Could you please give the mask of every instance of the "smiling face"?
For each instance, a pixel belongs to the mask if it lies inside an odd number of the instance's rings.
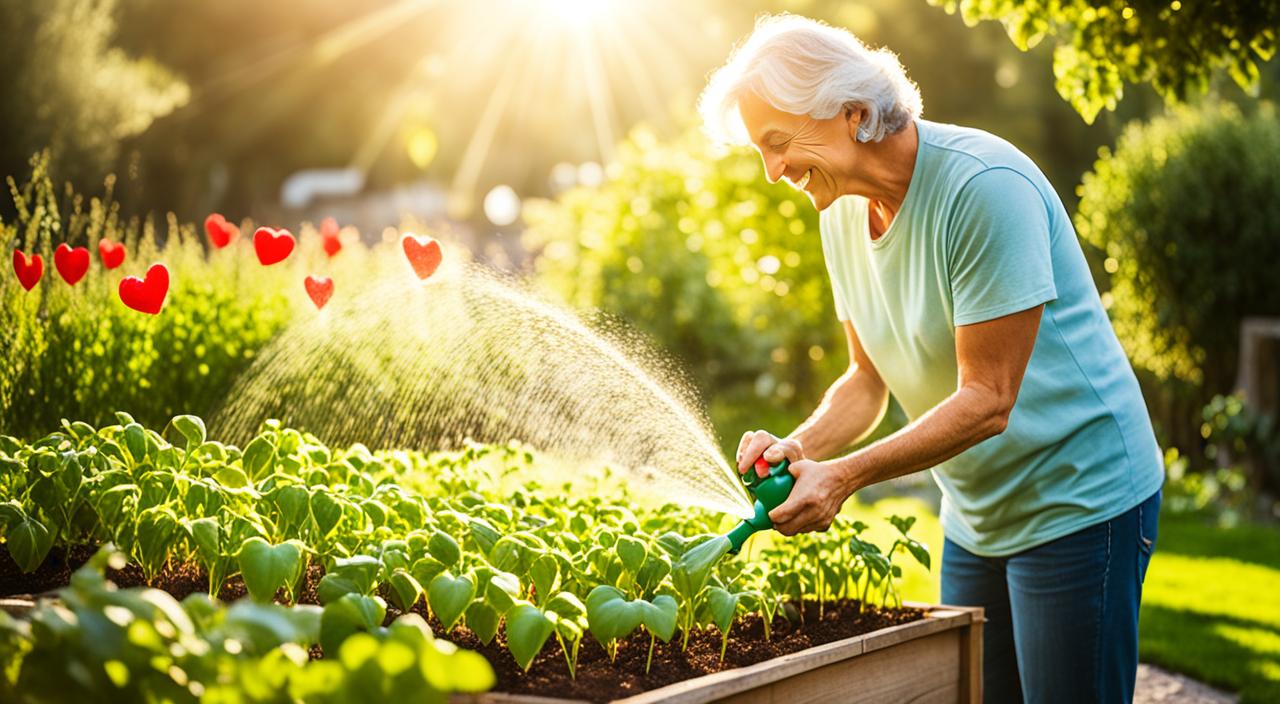
[[[739,101],[739,111],[750,139],[762,156],[768,181],[773,183],[784,177],[795,187],[805,192],[820,212],[841,196],[853,192],[851,186],[858,161],[859,144],[855,138],[862,111],[844,111],[832,118],[821,120],[785,112],[777,109],[751,91],[744,91]]]

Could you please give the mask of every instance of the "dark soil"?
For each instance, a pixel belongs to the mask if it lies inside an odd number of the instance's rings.
[[[480,652],[493,665],[497,678],[496,692],[548,695],[599,702],[620,698],[723,670],[750,665],[815,646],[920,619],[924,612],[913,608],[861,610],[857,601],[827,602],[820,617],[817,602],[805,602],[803,624],[775,616],[770,641],[763,638],[763,620],[757,613],[741,617],[732,627],[723,663],[720,658],[721,633],[709,627],[690,636],[687,650],[682,650],[680,633],[668,644],[657,642],[648,674],[644,671],[651,641],[646,633],[636,633],[619,645],[616,662],[610,662],[606,652],[589,634],[582,639],[575,677],[570,676],[564,654],[553,636],[525,673],[506,649],[502,633],[486,646],[466,627],[458,627],[444,637],[462,647]],[[67,585],[71,573],[93,554],[94,548],[72,548],[67,555],[56,549],[34,573],[23,575],[6,551],[0,551],[0,596],[38,594]],[[167,565],[151,585],[180,599],[192,593],[207,591],[207,579],[202,571],[191,565]],[[132,563],[120,571],[110,570],[107,576],[120,587],[147,586],[140,569]],[[315,589],[323,572],[318,565],[310,565],[297,602],[317,604]],[[247,594],[243,582],[238,576],[224,582],[218,596],[229,602]],[[424,601],[420,599],[411,610],[426,619],[436,634],[444,633],[441,623],[427,613]],[[386,625],[403,613],[390,603],[384,586],[379,593],[388,603]],[[312,658],[324,657],[319,645],[310,648]]]

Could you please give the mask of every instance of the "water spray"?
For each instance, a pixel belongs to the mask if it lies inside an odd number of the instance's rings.
[[[737,554],[740,550],[748,537],[757,532],[773,528],[773,523],[769,516],[769,512],[786,501],[795,484],[795,479],[788,469],[790,460],[784,459],[772,465],[762,458],[758,458],[753,468],[739,477],[754,501],[754,512],[752,517],[743,520],[726,535],[732,545],[728,554]],[[768,473],[763,477],[759,476],[759,469],[767,469]]]

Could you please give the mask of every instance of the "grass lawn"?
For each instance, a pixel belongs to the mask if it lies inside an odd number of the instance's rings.
[[[1280,702],[1280,527],[1251,525],[1223,529],[1194,516],[1176,516],[1162,514],[1156,548],[1145,583],[1141,619],[1140,655],[1142,659],[1239,693],[1243,703]]]
[[[1140,627],[1140,659],[1241,694],[1242,704],[1280,702],[1280,527],[1251,525],[1223,529],[1199,517],[1163,512],[1155,551],[1145,582]],[[889,543],[892,529],[879,518],[896,513],[920,517],[913,531],[933,552],[934,568],[931,574],[912,564],[906,567],[902,591],[905,599],[929,602],[938,601],[942,536],[941,527],[925,502],[916,499],[890,498],[869,505],[850,503],[844,512],[874,526],[873,538]]]

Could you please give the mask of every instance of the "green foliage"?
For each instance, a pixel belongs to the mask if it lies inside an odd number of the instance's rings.
[[[530,474],[539,459],[522,447],[474,446],[452,453],[371,452],[362,446],[330,451],[313,436],[267,421],[250,444],[266,448],[257,458],[204,436],[196,417],[175,418],[168,438],[120,413],[116,424],[97,429],[78,421],[29,444],[0,435],[0,527],[9,553],[29,572],[54,548],[114,542],[153,579],[167,565],[200,564],[209,571],[211,595],[237,569],[252,599],[233,607],[257,624],[244,626],[274,648],[297,638],[287,633],[304,619],[309,642],[319,642],[328,658],[344,659],[351,642],[375,644],[394,640],[394,627],[384,627],[387,605],[377,593],[389,594],[403,612],[415,606],[422,595],[446,632],[463,623],[487,644],[503,629],[507,649],[527,669],[554,635],[573,673],[582,639],[588,631],[611,653],[642,626],[653,646],[709,625],[719,630],[724,644],[740,612],[757,610],[771,622],[785,602],[860,598],[867,609],[896,601],[894,554],[906,551],[928,565],[927,550],[907,534],[915,521],[892,516],[896,539],[888,553],[857,537],[867,526],[840,518],[826,534],[782,540],[750,559],[726,560],[728,519],[676,504],[643,507],[562,486],[548,492],[535,481],[505,488],[501,478]],[[277,612],[271,602],[281,590],[291,600],[311,559],[325,571],[315,589],[322,606]],[[272,627],[286,613],[293,622]]]
[[[928,0],[952,13],[958,10],[970,26],[982,20],[1000,20],[1016,47],[1027,51],[1049,35],[1059,40],[1053,55],[1057,91],[1090,123],[1102,109],[1114,110],[1126,83],[1150,83],[1168,102],[1181,101],[1194,92],[1206,90],[1214,72],[1225,68],[1238,85],[1248,91],[1257,91],[1260,65],[1273,58],[1280,22],[1280,4],[1272,0],[1224,0],[1212,3],[1157,0],[1067,0],[1047,3],[1034,0]]]
[[[844,334],[836,321],[818,234],[817,213],[803,194],[783,184],[767,185],[758,158],[745,151],[715,153],[702,135],[694,130],[671,142],[659,142],[653,134],[640,128],[619,146],[616,173],[598,188],[577,188],[552,201],[528,203],[526,244],[538,254],[535,265],[537,282],[574,307],[604,310],[652,336],[689,366],[704,389],[754,388],[763,395],[813,397],[821,383],[835,376],[832,364],[843,357]]]
[[[170,217],[160,229],[150,220],[123,220],[109,180],[105,195],[87,200],[69,190],[61,195],[52,182],[47,155],[34,158],[32,178],[21,186],[9,181],[18,217],[12,222],[0,222],[0,250],[6,254],[5,270],[0,277],[0,431],[27,438],[56,425],[62,416],[77,417],[95,425],[110,422],[114,410],[127,410],[148,426],[161,426],[176,414],[207,414],[224,401],[234,381],[272,337],[297,315],[313,311],[300,283],[313,266],[339,271],[359,265],[362,247],[348,246],[331,265],[310,233],[303,231],[298,250],[287,263],[266,269],[258,264],[246,237],[225,249],[206,252],[203,233]],[[124,307],[118,296],[118,285],[123,276],[139,276],[154,262],[165,262],[172,274],[171,288],[161,313],[153,317]],[[53,250],[62,242],[90,249],[91,263],[86,277],[73,287],[66,284],[53,268]],[[39,285],[28,293],[18,283],[7,261],[12,249],[43,255],[46,271]],[[125,264],[114,270],[105,270],[98,255],[98,242],[104,238],[127,245]],[[197,441],[203,430],[179,419],[176,429],[189,443]]]
[[[52,147],[61,171],[86,186],[114,167],[122,142],[145,131],[155,119],[167,115],[187,102],[189,95],[187,85],[150,59],[133,58],[114,45],[116,0],[6,0],[0,3],[0,26],[5,27],[5,40],[0,46],[0,95],[6,96],[0,112],[0,165],[9,176],[35,151]]]
[[[229,607],[199,594],[180,601],[155,589],[117,589],[102,576],[106,566],[124,567],[124,556],[107,546],[75,574],[56,602],[42,601],[27,620],[16,620],[0,611],[0,700],[23,704],[53,701],[195,702],[200,701],[354,703],[371,699],[446,702],[450,693],[477,693],[493,687],[494,675],[485,658],[436,639],[418,615],[404,615],[384,629],[377,603],[367,609],[356,595],[325,608],[240,602]],[[307,647],[328,640],[328,658],[310,662]]]
[[[1181,382],[1185,388],[1200,388],[1205,395],[1226,391],[1236,377],[1240,321],[1247,315],[1280,315],[1280,289],[1274,285],[1275,262],[1280,261],[1280,238],[1276,237],[1275,223],[1280,222],[1280,122],[1272,105],[1263,103],[1248,117],[1230,105],[1177,109],[1167,116],[1128,128],[1113,152],[1105,149],[1080,188],[1081,202],[1074,221],[1082,239],[1105,253],[1111,291],[1104,299],[1118,335],[1134,365],[1161,380]]]
[[[1253,489],[1269,492],[1273,496],[1280,494],[1280,433],[1276,430],[1275,416],[1258,412],[1247,405],[1240,394],[1217,395],[1203,408],[1201,434],[1209,444],[1205,451],[1208,458],[1221,464],[1234,463],[1240,466],[1252,480]]]

